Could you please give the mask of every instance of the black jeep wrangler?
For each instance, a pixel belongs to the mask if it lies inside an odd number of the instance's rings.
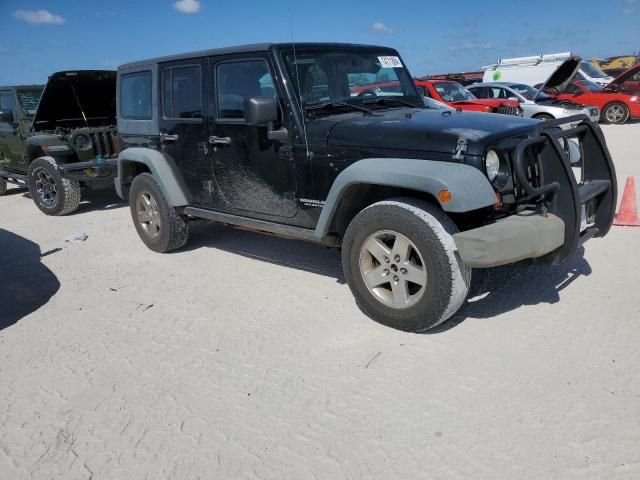
[[[6,190],[6,182],[27,185],[31,196],[40,210],[49,215],[63,215],[71,213],[79,207],[82,186],[92,188],[111,187],[116,168],[116,158],[119,150],[116,133],[116,71],[67,71],[51,74],[43,92],[41,87],[18,87],[14,89],[16,98],[9,98],[9,89],[0,89],[1,112],[0,135],[0,156],[5,149],[9,153],[0,168],[0,193]]]
[[[213,50],[142,61],[121,66],[118,71],[118,129],[123,152],[119,155],[116,189],[122,198],[129,198],[133,222],[143,242],[154,251],[165,252],[179,248],[187,241],[190,219],[198,217],[245,228],[342,248],[344,275],[362,311],[377,321],[406,331],[430,329],[455,313],[467,296],[472,268],[485,268],[528,260],[556,264],[572,256],[581,242],[607,234],[612,223],[617,193],[614,168],[600,129],[583,116],[545,122],[512,116],[442,110],[426,107],[397,51],[388,48],[345,44],[265,44]],[[399,82],[399,90],[365,97],[355,94],[364,84]],[[566,122],[577,126],[561,129]]]

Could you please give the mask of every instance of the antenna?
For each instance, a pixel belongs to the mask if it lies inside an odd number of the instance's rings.
[[[294,61],[296,76],[296,80],[298,92],[298,97],[296,98],[301,114],[303,133],[305,143],[306,153],[307,158],[309,158],[309,149],[307,133],[306,128],[306,124],[305,113],[303,108],[301,99],[302,93],[299,75],[298,65],[295,45],[294,34],[292,19],[290,14],[289,19],[290,27],[293,50]]]

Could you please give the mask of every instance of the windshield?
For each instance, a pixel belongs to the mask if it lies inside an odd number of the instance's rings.
[[[302,50],[296,49],[295,53],[291,50],[283,53],[285,64],[295,90],[305,108],[333,103],[361,104],[365,100],[378,97],[387,97],[402,98],[416,105],[422,105],[422,98],[418,94],[409,74],[397,56],[389,56],[387,51],[370,51],[362,49]],[[385,108],[402,106],[400,104],[378,103],[375,108]]]
[[[35,114],[40,97],[42,93],[42,88],[35,88],[33,89],[18,90],[17,93],[19,103],[23,111],[27,116],[31,117]]]
[[[533,100],[538,95],[537,100],[546,100],[550,97],[544,93],[540,93],[538,96],[539,90],[528,85],[524,84],[514,84],[509,86],[511,88],[520,94],[524,97],[529,100]]]
[[[602,91],[603,87],[593,82],[586,80],[575,82],[577,83],[581,86],[585,88],[586,88],[592,92],[598,92]]]
[[[435,82],[434,87],[443,100],[449,102],[472,100],[477,99],[474,95],[457,82]]]
[[[585,61],[581,62],[580,70],[588,76],[592,78],[606,78],[609,76],[597,67],[590,63]]]

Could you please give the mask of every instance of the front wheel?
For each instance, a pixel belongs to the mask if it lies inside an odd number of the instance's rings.
[[[135,177],[130,188],[129,197],[130,208],[133,221],[138,234],[147,247],[154,251],[161,253],[168,252],[182,247],[188,239],[188,223],[174,208],[170,206],[157,183],[150,173],[142,173]]]
[[[554,118],[552,115],[544,113],[540,113],[542,114],[537,114],[533,116],[534,119],[543,120],[541,121],[553,120]]]
[[[452,235],[458,231],[455,224],[440,210],[429,203],[413,199],[400,198],[376,203],[361,211],[352,221],[346,231],[342,247],[342,260],[345,277],[360,309],[372,319],[387,326],[406,331],[422,331],[437,326],[455,313],[466,299],[471,279],[471,269],[460,262]]]
[[[627,106],[623,103],[619,102],[614,102],[605,106],[605,108],[603,109],[601,118],[607,123],[612,124],[623,124],[628,120],[629,116],[629,110]]]
[[[43,213],[53,216],[61,216],[69,214],[77,210],[79,206],[81,197],[81,190],[79,182],[63,178],[58,171],[57,166],[53,158],[42,157],[34,160],[29,166],[28,177],[27,181],[30,195],[36,205]]]

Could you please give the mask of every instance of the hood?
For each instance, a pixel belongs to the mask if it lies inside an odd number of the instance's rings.
[[[90,71],[68,71],[56,73],[50,76],[41,97],[33,121],[33,131],[51,130],[58,127],[69,128],[110,125],[115,124],[116,110],[116,71]]]
[[[382,112],[378,111],[374,115],[346,114],[321,118],[311,122],[308,130],[310,143],[338,146],[360,147],[368,149],[387,149],[450,153],[454,152],[459,138],[463,136],[468,141],[467,154],[482,155],[486,145],[500,138],[529,131],[540,123],[536,120],[508,115],[498,115],[476,112],[446,111],[430,109],[394,109]]]
[[[625,71],[614,79],[608,84],[604,88],[604,90],[609,91],[615,91],[620,89],[626,81],[630,80],[636,73],[640,72],[640,64],[637,64]]]
[[[551,89],[561,93],[572,80],[580,68],[581,58],[577,56],[572,56],[563,62],[538,89],[538,94],[533,99],[534,103],[541,92]]]

